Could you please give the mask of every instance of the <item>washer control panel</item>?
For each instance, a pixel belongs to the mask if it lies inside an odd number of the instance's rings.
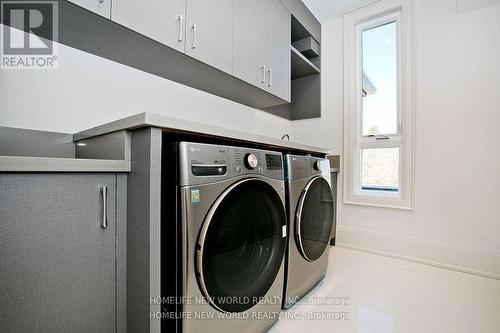
[[[226,146],[188,142],[179,142],[179,153],[180,179],[181,185],[187,185],[205,183],[227,178],[248,174],[257,174],[275,179],[284,180],[283,160],[282,154],[278,152],[240,147]]]
[[[262,150],[245,148],[235,147],[229,147],[230,151],[230,156],[233,166],[233,170],[238,174],[260,174],[272,178],[279,179],[283,179],[284,176],[283,171],[283,161],[282,154],[277,152]]]

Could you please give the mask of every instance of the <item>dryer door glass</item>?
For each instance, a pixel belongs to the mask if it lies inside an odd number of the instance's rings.
[[[317,260],[323,254],[329,243],[333,221],[334,202],[331,188],[328,182],[322,177],[316,177],[307,184],[299,202],[295,225],[297,245],[302,255],[306,260],[311,261]]]
[[[282,264],[286,243],[286,217],[283,203],[275,189],[266,182],[256,179],[247,179],[235,184],[222,195],[213,206],[208,214],[198,240],[197,249],[197,274],[200,287],[205,296],[212,305],[219,310],[227,312],[241,312],[247,310],[258,303],[259,299],[266,295],[274,282]]]

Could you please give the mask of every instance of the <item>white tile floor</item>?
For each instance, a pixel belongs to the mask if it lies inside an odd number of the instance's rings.
[[[500,281],[385,257],[338,247],[333,247],[330,254],[329,272],[324,280],[308,294],[301,304],[297,304],[285,313],[295,319],[283,318],[271,328],[270,333],[300,332],[313,333],[317,332],[360,333],[411,333],[415,332],[458,333],[500,333]],[[306,319],[310,313],[330,313],[334,316],[349,313],[349,319]],[[306,304],[310,301],[314,302],[323,300],[341,302],[348,297],[350,304],[316,305]]]

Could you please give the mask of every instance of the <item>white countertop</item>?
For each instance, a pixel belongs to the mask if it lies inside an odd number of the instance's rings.
[[[234,130],[175,118],[151,113],[141,113],[105,124],[74,134],[73,139],[77,141],[92,137],[123,130],[130,130],[145,127],[154,127],[179,131],[208,135],[218,137],[258,143],[278,148],[287,148],[308,153],[331,154],[329,149],[305,145],[297,143]]]
[[[0,156],[0,172],[130,172],[130,162],[123,160],[86,159],[64,158],[30,157],[10,156]]]

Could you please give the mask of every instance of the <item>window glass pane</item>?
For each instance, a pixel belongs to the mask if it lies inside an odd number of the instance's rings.
[[[362,101],[362,132],[363,136],[382,134],[393,134],[397,133],[397,125],[398,121],[397,108],[397,43],[396,22],[392,22],[384,25],[367,30],[362,33],[362,92],[363,96]]]
[[[361,186],[363,190],[369,190],[389,192],[399,192],[399,148],[371,148],[369,149],[362,149],[362,179]]]

